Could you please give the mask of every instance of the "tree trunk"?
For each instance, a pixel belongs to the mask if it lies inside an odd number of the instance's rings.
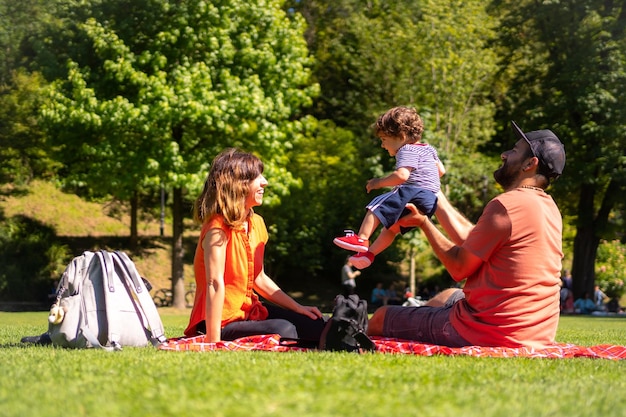
[[[133,252],[137,249],[138,245],[138,195],[137,191],[134,191],[130,199],[130,248]]]
[[[578,227],[574,243],[574,253],[572,265],[572,274],[574,298],[577,299],[582,297],[584,292],[588,292],[589,296],[592,297],[593,293],[595,278],[595,261],[597,250],[599,243],[599,239],[595,235],[590,221],[588,225]]]
[[[183,238],[183,191],[181,187],[175,187],[173,190],[173,232],[172,255],[172,282],[173,308],[186,309],[185,296],[184,271],[183,257],[184,259]]]
[[[595,262],[596,254],[600,239],[596,236],[594,224],[594,202],[596,191],[595,187],[589,184],[582,184],[578,204],[578,223],[576,236],[574,242],[574,251],[572,265],[572,274],[574,298],[577,299],[582,297],[585,292],[588,292],[589,296],[593,297],[593,290],[595,279]]]
[[[595,281],[595,262],[600,241],[600,237],[607,227],[609,222],[609,216],[617,201],[622,198],[620,192],[621,186],[618,180],[612,179],[604,192],[603,198],[597,213],[594,218],[594,204],[596,193],[596,186],[591,184],[584,184],[581,188],[578,213],[578,224],[576,236],[574,242],[574,252],[572,270],[574,297],[579,298],[586,292],[593,296]]]

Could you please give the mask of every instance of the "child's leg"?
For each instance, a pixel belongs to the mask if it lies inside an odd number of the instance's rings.
[[[379,219],[369,210],[368,210],[363,220],[358,234],[356,234],[350,230],[346,230],[346,235],[342,237],[338,237],[333,240],[333,243],[344,249],[354,251],[358,253],[366,252],[369,247],[369,238],[373,233],[380,223]]]
[[[380,221],[376,215],[372,211],[368,210],[363,220],[358,233],[359,237],[365,240],[369,240],[372,235],[380,223]]]
[[[392,244],[395,238],[396,233],[386,228],[383,228],[380,233],[376,239],[369,248],[369,250],[373,255],[377,255],[383,251]]]
[[[397,233],[386,228],[383,228],[378,236],[371,246],[368,248],[367,252],[358,253],[349,258],[350,262],[358,269],[363,269],[369,267],[374,260],[375,256],[391,245]]]

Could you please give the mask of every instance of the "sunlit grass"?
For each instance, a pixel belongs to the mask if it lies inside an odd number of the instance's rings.
[[[158,351],[152,348],[127,348],[120,352],[105,352],[93,350],[71,350],[21,345],[18,340],[24,335],[36,334],[45,328],[46,313],[0,313],[0,362],[3,366],[0,381],[0,403],[3,416],[63,417],[84,415],[89,416],[248,416],[252,413],[263,416],[390,416],[394,415],[445,416],[621,416],[626,405],[626,362],[583,358],[569,359],[488,358],[373,354],[363,355],[330,352],[210,352],[202,353]],[[587,345],[606,344],[626,344],[626,320],[619,318],[562,317],[557,341]],[[168,337],[181,336],[188,319],[188,310],[160,309]]]

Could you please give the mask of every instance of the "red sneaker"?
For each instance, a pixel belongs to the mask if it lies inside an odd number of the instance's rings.
[[[347,250],[351,250],[357,252],[366,252],[369,247],[369,241],[364,239],[359,238],[354,232],[350,230],[346,230],[346,236],[342,237],[338,237],[333,240],[333,243],[342,248]]]
[[[363,269],[369,267],[373,263],[375,256],[372,252],[366,251],[368,252],[364,252],[358,253],[350,257],[349,260],[357,269]]]

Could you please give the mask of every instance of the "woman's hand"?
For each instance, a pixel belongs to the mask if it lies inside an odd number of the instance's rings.
[[[311,306],[303,306],[297,302],[280,288],[270,277],[265,274],[264,270],[262,270],[255,280],[254,288],[257,293],[269,301],[279,306],[306,316],[314,320],[321,318],[323,316],[321,312],[317,307]]]
[[[312,320],[316,320],[323,317],[321,316],[323,316],[321,312],[317,307],[313,306],[301,306],[301,309],[298,310],[299,313],[304,315],[312,319]]]

